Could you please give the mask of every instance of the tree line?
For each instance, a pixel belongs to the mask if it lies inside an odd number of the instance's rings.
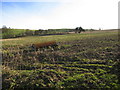
[[[68,34],[70,32],[80,33],[85,31],[86,30],[81,27],[77,27],[74,29],[51,29],[45,30],[41,29],[37,30],[23,29],[13,29],[9,27],[9,28],[4,25],[0,30],[2,33],[1,35],[3,39],[6,38],[11,38],[22,37],[26,36],[41,35],[53,35],[64,34]]]

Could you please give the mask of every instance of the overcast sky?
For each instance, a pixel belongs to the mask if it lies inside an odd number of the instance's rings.
[[[74,28],[80,26],[87,29],[87,28],[89,29],[93,28],[94,29],[100,29],[98,28],[105,29],[114,29],[118,28],[118,1],[120,0],[2,0],[2,10],[1,8],[2,14],[2,24],[0,21],[0,25],[5,25],[8,27],[15,28],[34,29],[40,29],[59,28]]]

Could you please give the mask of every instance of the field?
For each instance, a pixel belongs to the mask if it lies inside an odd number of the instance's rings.
[[[36,36],[40,35],[38,36],[49,35],[56,35],[54,34],[58,35],[61,34],[65,34],[69,32],[73,32],[75,30],[73,29],[53,29],[43,30],[41,29],[37,30],[23,29],[13,29],[9,28],[5,27],[7,28],[0,28],[0,33],[1,31],[0,36],[0,38],[7,39],[11,38],[15,38],[29,36]]]
[[[0,32],[3,32],[1,33],[0,34],[0,39],[1,37],[4,38],[11,38],[12,37],[13,38],[22,36],[26,31],[27,30],[21,29],[4,29],[6,30],[2,29],[4,30],[0,29]]]
[[[120,77],[119,68],[120,70],[119,54],[118,47],[120,47],[120,45],[118,41],[118,31],[116,30],[109,30],[107,31],[94,31],[77,34],[56,35],[40,36],[30,36],[18,38],[10,40],[6,40],[0,41],[1,42],[2,42],[2,74],[3,82],[2,80],[3,89],[13,89],[20,88],[25,89],[25,88],[29,89],[38,88],[80,88],[87,89],[85,88],[96,89],[101,88],[116,89],[120,89]],[[34,43],[51,41],[54,40],[58,43],[58,45],[57,49],[49,48],[48,49],[44,48],[41,49],[37,51],[30,51],[28,47],[32,45]]]

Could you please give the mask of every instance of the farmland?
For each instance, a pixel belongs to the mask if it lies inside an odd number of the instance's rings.
[[[22,37],[11,40],[0,41],[1,43],[2,41],[2,74],[3,82],[2,80],[3,89],[13,89],[20,88],[24,89],[26,88],[30,89],[37,88],[84,88],[84,89],[88,88],[92,89],[99,88],[117,89],[120,88],[120,75],[119,70],[120,68],[119,63],[120,65],[119,58],[119,53],[118,49],[120,45],[118,41],[118,31],[116,30],[109,30],[107,31],[98,31],[86,32],[78,34],[73,33],[73,34],[58,35],[38,36],[30,36]],[[27,48],[30,46],[34,43],[52,41],[57,41],[58,45],[57,49],[50,48],[46,49],[41,49],[37,51],[29,51],[30,48]],[[28,52],[23,52],[26,51]]]

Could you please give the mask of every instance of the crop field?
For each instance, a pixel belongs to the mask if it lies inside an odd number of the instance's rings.
[[[96,89],[100,88],[115,89],[120,89],[120,63],[119,58],[120,51],[119,53],[118,49],[120,45],[118,41],[118,31],[116,30],[110,30],[106,31],[98,31],[86,32],[78,34],[72,33],[73,34],[59,35],[37,36],[30,36],[18,38],[10,40],[6,40],[0,41],[2,44],[2,85],[3,89],[8,90],[19,88],[25,89],[44,88],[80,88],[87,89],[85,88]],[[33,44],[36,43],[43,42],[47,42],[49,41],[56,41],[59,47],[55,48],[55,49],[51,47],[47,48],[42,48],[36,51],[36,50],[31,51],[29,47]]]

